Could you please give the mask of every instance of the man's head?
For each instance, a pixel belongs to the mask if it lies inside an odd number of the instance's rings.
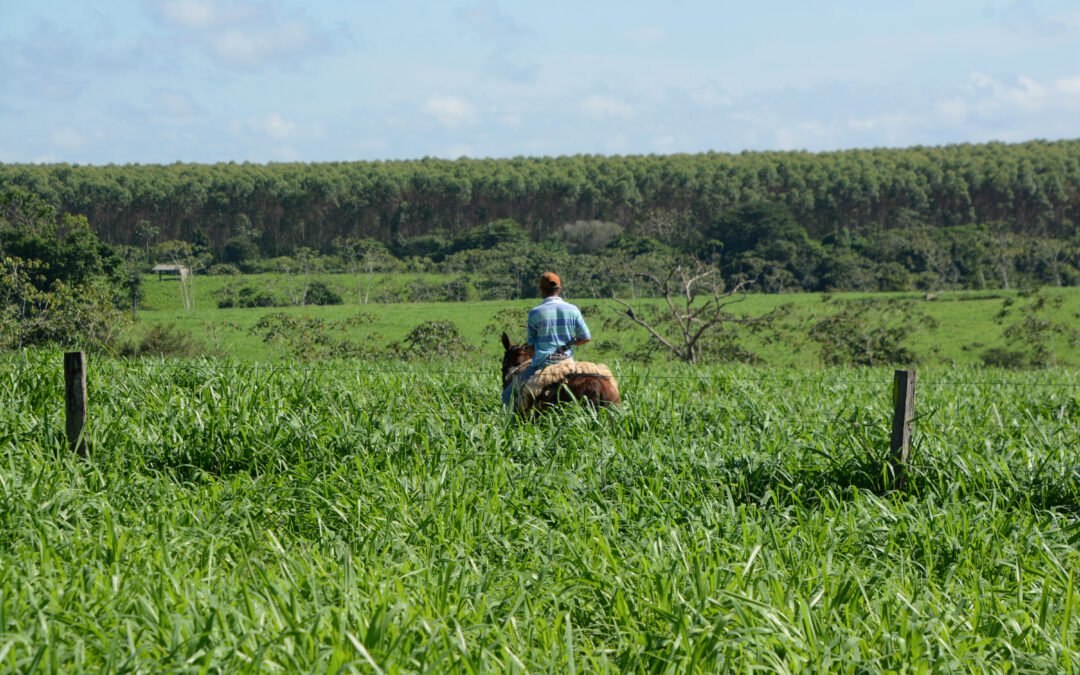
[[[541,275],[539,285],[540,290],[543,297],[549,297],[554,295],[558,295],[561,291],[561,281],[558,275],[553,272],[546,272]]]

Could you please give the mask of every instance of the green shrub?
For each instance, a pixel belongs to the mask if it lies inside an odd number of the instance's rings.
[[[412,329],[401,342],[390,346],[400,356],[407,359],[440,357],[455,358],[463,356],[473,349],[465,340],[456,325],[452,321],[440,320],[430,320],[419,324]]]
[[[323,281],[317,280],[312,282],[308,285],[305,297],[305,304],[322,306],[331,305],[339,305],[343,303],[343,299],[341,295],[331,288]]]
[[[230,286],[217,293],[219,308],[279,307],[288,304],[268,291],[251,286],[244,286],[234,291]]]
[[[995,347],[987,350],[980,355],[980,359],[985,366],[1012,369],[1016,370],[1025,368],[1030,365],[1030,360],[1028,354],[1020,350],[1012,350],[999,347]]]
[[[139,340],[122,345],[118,354],[123,357],[142,357],[146,356],[169,357],[191,357],[199,354],[202,350],[189,331],[180,330],[173,324],[152,326],[148,332]]]
[[[381,355],[378,349],[358,345],[339,335],[357,323],[366,321],[363,315],[340,322],[330,321],[306,315],[294,316],[279,311],[263,316],[251,330],[251,334],[260,336],[265,343],[275,345],[290,357],[306,361],[320,360],[330,358],[371,358]]]
[[[812,327],[810,335],[821,347],[821,358],[826,365],[847,366],[911,365],[917,362],[916,353],[906,344],[912,325],[918,324],[930,327],[936,324],[935,320],[923,313],[915,311],[909,304],[902,301],[879,301],[875,304],[857,301],[847,301],[839,313],[826,317]]]
[[[241,270],[235,265],[227,263],[219,263],[213,265],[206,270],[205,274],[212,276],[236,276],[241,274]]]

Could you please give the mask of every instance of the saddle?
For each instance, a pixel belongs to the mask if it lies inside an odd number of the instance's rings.
[[[614,380],[613,374],[606,365],[597,363],[576,361],[570,357],[537,371],[532,377],[523,380],[519,375],[529,364],[524,364],[511,371],[515,406],[520,414],[528,411],[545,390],[551,387],[556,387],[570,376],[587,376],[604,378]]]

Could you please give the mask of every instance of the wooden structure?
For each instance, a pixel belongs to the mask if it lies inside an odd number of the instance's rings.
[[[152,268],[152,272],[158,274],[160,282],[165,276],[174,277],[178,277],[182,282],[186,279],[189,273],[189,268],[185,266],[176,264],[157,264]]]
[[[80,456],[86,456],[88,452],[88,446],[84,436],[87,413],[86,353],[82,351],[65,353],[64,362],[65,396],[66,430],[69,448]]]
[[[903,489],[911,450],[911,437],[915,414],[915,400],[916,370],[896,370],[894,374],[893,391],[893,404],[894,412],[892,424],[891,447],[891,461],[894,484],[896,488]]]

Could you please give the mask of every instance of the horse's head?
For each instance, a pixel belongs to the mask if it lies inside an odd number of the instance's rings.
[[[511,371],[518,367],[527,363],[533,358],[534,350],[533,346],[521,344],[517,345],[511,344],[510,339],[504,331],[501,336],[504,353],[502,364],[502,379],[504,387],[508,383]]]

